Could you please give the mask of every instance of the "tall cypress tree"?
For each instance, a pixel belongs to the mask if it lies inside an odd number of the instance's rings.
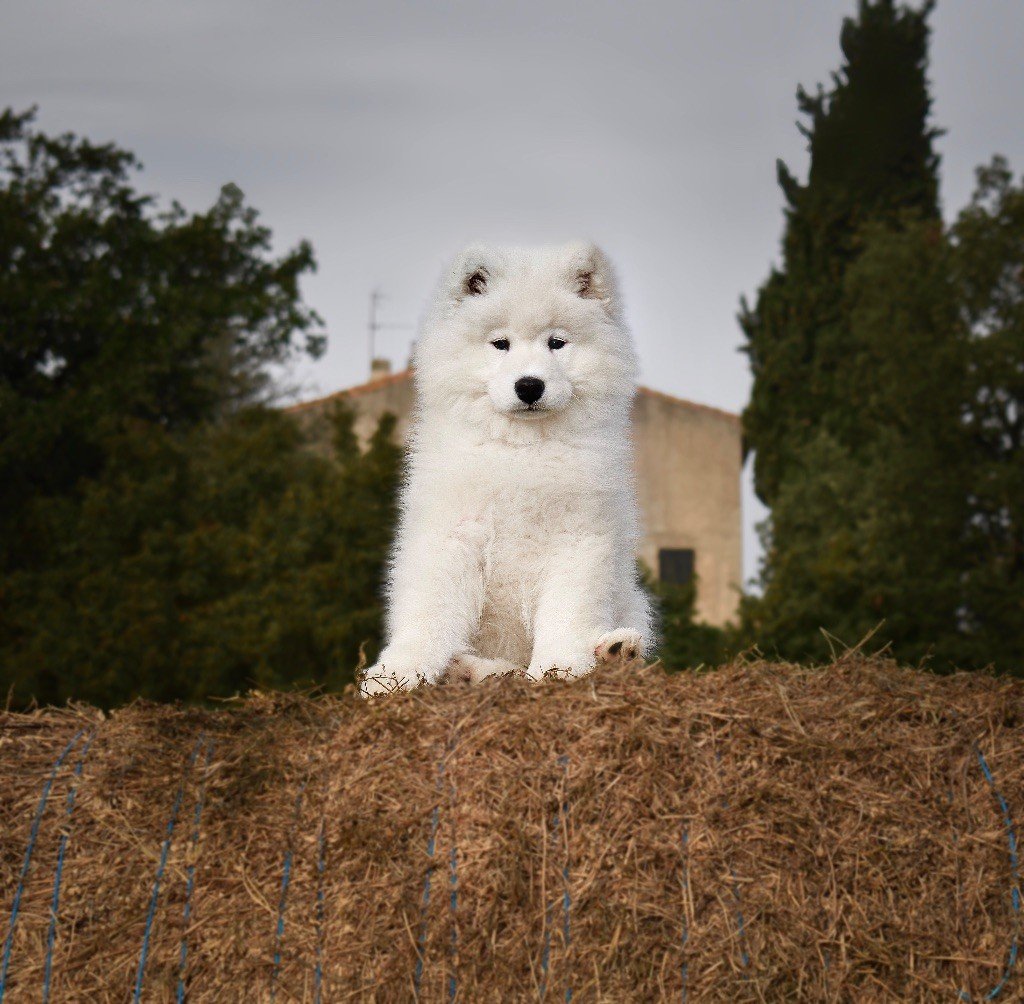
[[[777,170],[787,203],[782,265],[769,276],[752,308],[744,301],[740,318],[754,375],[752,398],[743,418],[747,442],[755,452],[755,489],[772,510],[765,537],[764,594],[745,603],[744,624],[758,644],[793,658],[825,655],[821,627],[852,643],[883,621],[879,639],[892,643],[897,655],[910,660],[932,655],[940,666],[962,657],[958,621],[966,469],[964,435],[959,413],[963,397],[964,343],[951,293],[950,264],[937,203],[937,167],[927,79],[929,2],[914,10],[888,0],[862,1],[856,18],[845,20],[840,38],[845,61],[828,91],[797,92],[810,152],[809,179],[801,184],[781,162]]]
[[[896,221],[906,213],[938,220],[938,157],[932,145],[938,132],[928,124],[931,103],[926,75],[929,31],[927,21],[933,2],[914,10],[887,0],[861,0],[857,17],[844,20],[840,38],[844,62],[827,92],[820,85],[814,96],[798,88],[798,108],[807,121],[798,127],[808,140],[810,165],[807,183],[801,184],[780,160],[776,171],[787,202],[781,267],[772,271],[752,307],[743,299],[740,317],[754,378],[751,400],[743,416],[747,445],[755,451],[755,487],[763,502],[773,505],[793,458],[811,431],[823,425],[844,442],[857,435],[857,413],[844,394],[843,365],[855,351],[841,305],[844,274],[861,252],[864,226],[883,220]]]

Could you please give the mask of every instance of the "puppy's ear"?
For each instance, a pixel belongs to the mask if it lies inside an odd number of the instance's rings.
[[[493,252],[484,245],[476,244],[466,248],[456,258],[449,273],[448,292],[451,299],[458,303],[468,298],[483,296],[488,293],[496,276],[496,271]]]
[[[599,301],[611,315],[617,314],[619,309],[619,298],[617,284],[613,269],[605,254],[595,244],[579,242],[571,244],[566,248],[564,278],[571,291],[582,299],[591,299]]]

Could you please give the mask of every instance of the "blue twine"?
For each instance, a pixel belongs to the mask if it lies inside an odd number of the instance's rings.
[[[438,762],[437,787],[438,799],[432,813],[430,834],[427,847],[428,866],[426,870],[421,908],[421,917],[420,928],[417,940],[417,959],[414,975],[414,997],[417,1002],[419,998],[423,971],[428,922],[428,912],[432,875],[435,867],[433,862],[436,844],[436,839],[440,815],[440,794],[443,789],[445,759],[442,755]]]
[[[448,989],[449,1000],[454,1001],[457,993],[457,982],[455,969],[457,954],[457,928],[456,924],[457,904],[457,848],[454,842],[450,852],[450,909],[452,917],[451,952],[451,959],[452,969],[449,976]]]
[[[452,822],[452,849],[449,854],[449,887],[451,891],[449,898],[449,909],[452,914],[452,970],[449,976],[449,1000],[454,1001],[459,987],[456,974],[456,967],[459,956],[459,927],[458,923],[459,899],[459,846],[455,826],[455,787],[452,783],[452,774],[450,770],[446,789],[449,790],[449,816]],[[454,732],[446,752],[451,756],[455,740]]]
[[[73,779],[66,797],[65,826],[60,838],[51,904],[50,918],[47,939],[42,1000],[46,1004],[50,994],[52,970],[52,957],[55,940],[58,915],[60,889],[66,848],[70,833],[70,822],[76,799],[78,785],[82,772],[85,760],[96,734],[94,729],[85,742],[73,772]]]
[[[457,915],[458,899],[458,880],[457,871],[458,849],[456,826],[456,817],[454,809],[455,797],[455,789],[448,771],[448,790],[450,806],[451,830],[451,845],[449,862],[450,872],[449,880],[450,888],[449,902],[452,927],[450,953],[451,970],[448,983],[449,1001],[455,1001],[457,992],[457,976],[456,972],[458,940]],[[454,729],[449,741],[447,753],[451,756],[454,745],[456,733]]]
[[[290,883],[290,877],[293,851],[290,847],[286,852],[283,865],[282,880],[277,921],[275,928],[275,949],[273,959],[273,967],[271,978],[270,1000],[274,1001],[276,994],[276,983],[281,961],[281,945],[285,924],[285,913],[287,890]]]
[[[564,946],[567,952],[571,944],[571,904],[568,845],[569,808],[568,789],[568,770],[569,760],[568,756],[564,756],[559,759],[563,769],[563,789],[562,822],[567,834],[566,853],[562,874],[563,878],[563,922]],[[566,1004],[572,1001],[573,989],[570,981],[566,988],[565,995]]]
[[[166,836],[163,842],[160,859],[155,876],[146,918],[142,945],[138,962],[133,997],[135,1004],[140,1000],[149,948],[149,943],[159,895],[160,885],[168,857],[177,818],[183,798],[186,778],[194,766],[201,748],[205,740],[202,734],[197,740],[178,788],[171,813],[166,826]]]
[[[569,807],[567,788],[569,757],[563,754],[557,761],[563,770],[563,800],[552,821],[552,843],[556,845],[559,828],[564,825],[567,830]],[[563,935],[564,945],[567,950],[571,942],[571,898],[569,878],[568,851],[567,849],[562,871],[563,889],[562,901],[563,905]],[[539,989],[541,999],[545,995],[550,956],[552,903],[548,903],[545,912],[545,930],[541,964],[542,976]],[[573,989],[570,982],[565,991],[565,1002],[572,1002]]]
[[[681,997],[683,1004],[686,1004],[688,989],[688,959],[686,953],[689,933],[686,913],[685,898],[689,889],[688,870],[688,828],[684,825],[681,836],[681,855],[683,860],[682,883],[682,889],[684,896],[684,901],[682,919],[681,955],[682,961],[681,966],[682,988]]]
[[[728,863],[731,880],[732,891],[736,912],[738,936],[741,963],[744,968],[749,967],[750,957],[746,947],[745,923],[742,908],[742,902],[738,880],[731,859]],[[716,765],[720,765],[722,759],[720,750],[716,748],[715,753]],[[721,799],[722,808],[728,809],[729,803],[724,793]]]
[[[206,744],[203,773],[194,811],[191,845],[192,855],[187,871],[187,879],[184,912],[184,924],[180,946],[179,963],[179,973],[176,997],[177,1004],[182,1004],[185,997],[185,983],[187,956],[187,943],[188,927],[191,915],[191,902],[194,886],[196,867],[196,856],[200,830],[201,817],[204,801],[206,781],[214,743],[210,739]]]
[[[322,816],[318,836],[317,882],[316,898],[315,925],[316,942],[315,951],[316,960],[314,970],[315,981],[314,1004],[320,1004],[322,980],[323,929],[324,913],[324,890],[323,883],[325,868],[325,818]]]
[[[298,825],[306,783],[304,780],[296,797],[294,814],[283,864],[282,879],[275,933],[275,947],[270,984],[270,1000],[273,1001],[276,997],[277,982],[282,958],[281,948],[285,926],[285,915],[288,889],[290,884],[293,856],[294,835]]]
[[[29,871],[33,852],[42,819],[53,783],[60,767],[85,730],[81,729],[73,737],[55,761],[44,785],[30,829],[29,838],[14,898],[9,923],[9,930],[4,942],[2,966],[0,964],[0,1002],[4,998],[7,986],[7,977],[16,926],[26,878]]]
[[[994,1000],[1006,986],[1016,965],[1019,949],[1019,917],[1021,910],[1020,879],[1020,869],[1017,839],[1011,814],[1007,802],[997,787],[992,773],[979,745],[975,742],[974,749],[982,772],[1000,807],[1007,833],[1011,871],[1011,909],[1015,915],[1015,931],[1009,948],[1007,961],[1000,980],[985,996],[984,1000]],[[972,999],[968,991],[960,990],[958,996],[960,1000],[968,1001]]]

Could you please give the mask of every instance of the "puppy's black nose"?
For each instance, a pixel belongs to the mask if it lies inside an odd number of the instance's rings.
[[[522,377],[515,382],[514,388],[517,395],[520,400],[528,405],[534,403],[540,399],[544,392],[545,385],[542,379],[534,377]]]

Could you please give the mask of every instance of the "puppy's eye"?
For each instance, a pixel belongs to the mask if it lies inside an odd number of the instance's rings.
[[[494,339],[490,344],[497,349],[501,351],[508,351],[510,347],[509,339]]]
[[[567,344],[565,340],[556,336],[551,336],[548,340],[548,347],[552,350],[557,350],[562,348]]]

